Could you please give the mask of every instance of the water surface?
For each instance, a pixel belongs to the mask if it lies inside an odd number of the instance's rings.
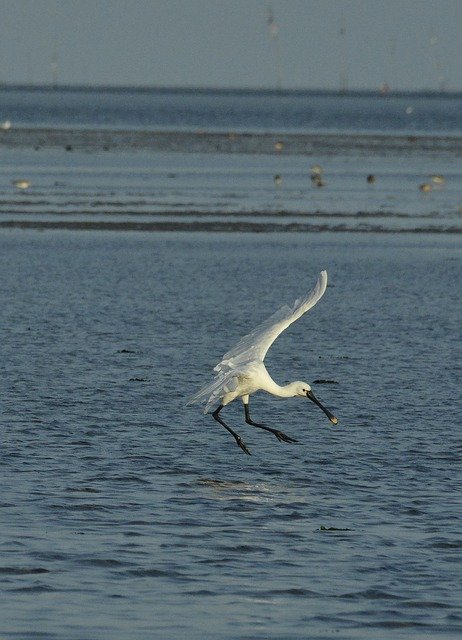
[[[201,130],[206,131],[267,132],[330,132],[337,133],[356,132],[409,133],[431,135],[462,135],[462,93],[409,93],[382,95],[377,92],[355,92],[289,91],[131,88],[25,87],[2,87],[0,94],[0,120],[10,120],[15,127],[113,129],[181,131]]]
[[[460,583],[460,393],[460,313],[461,245],[457,235],[231,234],[155,234],[4,231],[0,235],[1,308],[0,325],[2,399],[0,599],[1,636],[6,639],[67,638],[246,638],[457,638],[462,630]],[[319,305],[281,336],[268,353],[268,366],[276,381],[330,379],[339,384],[312,384],[317,395],[341,420],[335,428],[311,402],[277,400],[262,394],[252,399],[253,416],[300,440],[291,446],[243,423],[242,407],[233,404],[222,413],[245,440],[253,456],[244,456],[228,433],[196,407],[185,407],[186,397],[204,382],[227,347],[278,307],[310,289],[322,267],[328,269],[330,285]]]
[[[460,94],[406,94],[382,96],[374,93],[267,92],[251,91],[97,89],[4,87],[0,94],[0,227],[113,229],[156,231],[165,230],[253,231],[420,232],[458,233],[462,232],[462,99]],[[310,179],[313,165],[323,169],[322,188]],[[28,187],[22,190],[16,186],[18,180],[27,180]]]

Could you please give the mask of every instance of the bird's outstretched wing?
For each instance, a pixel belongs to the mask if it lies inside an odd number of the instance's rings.
[[[312,291],[303,298],[297,299],[292,307],[284,306],[254,329],[251,333],[241,338],[237,344],[224,355],[220,363],[213,369],[217,372],[225,372],[231,369],[239,368],[251,362],[263,362],[266,354],[271,345],[284,330],[316,304],[324,294],[327,284],[327,273],[324,269],[320,274],[316,285]]]
[[[262,362],[269,348],[276,338],[291,324],[317,303],[324,293],[327,285],[327,271],[321,271],[316,286],[308,295],[301,299],[297,299],[292,307],[284,306],[262,323],[255,328],[252,332],[240,339],[234,347],[224,355],[222,360],[214,369],[216,376],[211,382],[202,388],[189,399],[187,404],[206,402],[204,413],[208,412],[226,393],[234,391],[241,375],[245,375],[247,366],[253,362]]]

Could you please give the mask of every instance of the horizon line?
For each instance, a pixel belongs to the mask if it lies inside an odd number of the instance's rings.
[[[462,95],[462,90],[420,88],[422,89],[389,89],[384,91],[379,88],[348,88],[350,89],[296,87],[280,88],[265,86],[258,87],[236,86],[222,87],[198,85],[153,85],[142,84],[138,85],[108,84],[58,83],[47,82],[39,83],[15,82],[0,82],[0,90],[7,90],[80,91],[110,91],[114,92],[135,91],[143,92],[208,93],[224,94],[229,93],[262,93],[278,95],[289,94],[361,95],[385,97],[408,96],[441,96],[454,97]]]

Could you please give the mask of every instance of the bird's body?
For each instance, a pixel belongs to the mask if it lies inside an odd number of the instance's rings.
[[[221,403],[225,406],[235,399],[247,397],[259,391],[265,391],[277,397],[284,398],[293,397],[297,395],[296,390],[293,383],[283,386],[278,385],[271,377],[263,363],[257,362],[253,362],[243,369],[237,376],[233,377],[233,385],[235,388],[225,393],[222,398]]]
[[[15,187],[21,190],[25,190],[29,188],[31,186],[31,182],[28,180],[23,179],[19,179],[17,180],[13,180],[12,183]]]
[[[205,414],[215,407],[212,416],[234,436],[239,446],[248,454],[248,449],[237,434],[224,423],[219,414],[222,408],[237,398],[241,398],[244,404],[246,422],[271,432],[281,441],[295,442],[282,432],[252,421],[249,412],[249,396],[258,391],[262,390],[280,398],[297,397],[308,397],[324,411],[333,424],[337,424],[337,418],[321,405],[312,392],[310,385],[299,380],[281,387],[272,379],[264,364],[264,359],[269,348],[276,338],[291,324],[315,305],[324,294],[327,284],[327,272],[322,270],[314,289],[304,298],[295,301],[293,307],[285,306],[259,325],[249,334],[245,336],[229,351],[224,356],[214,369],[216,373],[215,379],[190,398],[188,404],[205,401]]]

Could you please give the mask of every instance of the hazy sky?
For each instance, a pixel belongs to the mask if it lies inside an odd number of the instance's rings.
[[[273,87],[279,84],[286,88],[374,88],[385,82],[395,89],[445,88],[462,91],[462,0],[271,0],[91,0],[0,0],[0,82],[51,83],[54,77],[61,84],[85,84],[236,87]],[[267,24],[270,6],[279,32],[271,34]]]

